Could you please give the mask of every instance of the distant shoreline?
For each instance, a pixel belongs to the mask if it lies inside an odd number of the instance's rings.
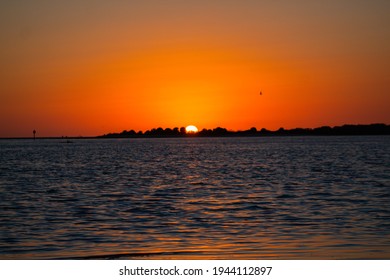
[[[142,132],[143,131],[136,132],[132,130],[129,131],[125,130],[119,133],[110,133],[98,136],[73,136],[67,137],[63,136],[59,137],[36,137],[36,139],[54,139],[63,140],[65,143],[71,140],[82,139],[109,139],[132,138],[174,138],[205,137],[257,137],[280,136],[356,136],[379,135],[390,135],[390,125],[379,123],[378,124],[360,125],[352,125],[346,124],[346,125],[330,127],[331,126],[325,126],[314,128],[301,128],[287,129],[281,128],[277,130],[273,131],[263,128],[258,130],[254,127],[250,129],[241,131],[232,131],[225,128],[218,127],[213,129],[202,129],[201,131],[194,133],[186,133],[184,127],[171,129],[172,128],[155,128]],[[0,139],[1,140],[9,140],[18,139],[33,140],[33,137],[5,137]]]
[[[127,131],[125,130],[120,133],[113,133],[105,134],[101,136],[97,136],[97,138],[163,138],[186,137],[253,137],[276,136],[342,136],[373,135],[390,135],[390,126],[382,123],[377,124],[361,125],[351,125],[347,124],[342,126],[338,126],[332,127],[328,126],[324,126],[316,128],[301,128],[287,129],[281,128],[275,131],[271,131],[264,128],[258,130],[254,127],[248,130],[240,131],[232,131],[219,127],[212,129],[204,129],[195,133],[186,133],[184,127],[171,129],[169,128],[164,129],[160,128],[149,130],[145,132],[136,132],[133,130]]]

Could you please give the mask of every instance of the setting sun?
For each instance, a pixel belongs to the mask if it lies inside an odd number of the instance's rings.
[[[193,125],[190,125],[186,127],[186,133],[196,133],[198,132],[198,128],[197,127]]]

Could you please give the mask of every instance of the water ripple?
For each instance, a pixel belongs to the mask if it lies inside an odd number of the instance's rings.
[[[163,258],[248,259],[345,259],[390,258],[390,138],[384,137],[279,137],[259,138],[89,140],[74,141],[71,145],[55,140],[30,141],[26,140],[0,141],[0,259],[72,259]]]

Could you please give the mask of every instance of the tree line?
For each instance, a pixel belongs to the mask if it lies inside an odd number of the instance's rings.
[[[203,129],[195,133],[187,133],[184,127],[166,128],[164,129],[160,127],[145,131],[125,130],[119,133],[108,133],[97,137],[100,138],[157,138],[180,137],[244,137],[267,136],[286,136],[325,135],[390,135],[390,125],[382,124],[370,124],[368,125],[347,125],[331,127],[329,126],[324,126],[316,128],[303,128],[285,129],[281,127],[277,130],[273,131],[263,128],[259,130],[257,128],[253,127],[247,130],[239,131],[232,131],[225,128],[218,127],[213,129]]]

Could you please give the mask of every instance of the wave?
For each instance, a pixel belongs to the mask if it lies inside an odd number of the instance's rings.
[[[67,257],[56,258],[52,260],[111,260],[127,258],[143,258],[159,256],[176,255],[190,255],[204,253],[203,251],[179,251],[175,252],[155,252],[133,253],[116,253],[112,254],[92,255],[81,256]]]

